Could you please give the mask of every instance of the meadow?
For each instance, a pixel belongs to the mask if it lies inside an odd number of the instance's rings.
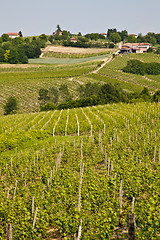
[[[18,114],[0,117],[0,194],[1,203],[0,208],[0,238],[5,240],[5,232],[6,224],[12,224],[12,231],[13,239],[74,239],[81,227],[81,239],[127,239],[128,213],[134,212],[136,220],[136,239],[159,239],[160,235],[159,185],[160,181],[160,104],[141,103],[133,104],[124,104],[120,103],[100,106],[76,109],[25,114]]]

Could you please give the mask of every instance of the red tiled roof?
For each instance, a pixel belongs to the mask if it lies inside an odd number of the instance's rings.
[[[6,34],[12,36],[16,36],[20,34],[18,33],[6,33]]]

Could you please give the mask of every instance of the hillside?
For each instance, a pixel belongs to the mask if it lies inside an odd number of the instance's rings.
[[[160,154],[160,120],[159,116],[160,104],[138,103],[140,104],[112,104],[87,108],[26,114],[7,116],[0,117],[0,163],[1,167],[0,180],[0,194],[1,202],[0,209],[1,217],[0,230],[2,239],[5,239],[5,223],[12,223],[13,239],[73,239],[80,225],[82,229],[82,239],[92,239],[96,240],[107,239],[127,238],[128,215],[132,210],[136,217],[136,239],[156,239],[160,238],[159,231],[160,213],[159,208]]]
[[[110,55],[74,59],[69,58],[59,58],[53,59],[51,58],[33,59],[32,64],[24,65],[10,65],[0,64],[0,85],[1,89],[0,98],[0,113],[3,114],[3,107],[8,97],[13,96],[17,98],[19,105],[19,112],[31,112],[38,111],[39,109],[38,93],[41,88],[48,88],[53,86],[57,87],[66,83],[74,100],[77,96],[77,87],[81,84],[89,82],[120,84],[121,88],[129,92],[137,91],[138,92],[142,91],[143,87],[147,87],[151,91],[155,91],[160,88],[160,76],[141,76],[122,72],[122,68],[126,65],[128,59],[135,58],[147,62],[151,62],[153,61],[160,62],[159,55],[151,54],[132,54],[125,56],[117,56],[110,62],[104,65],[99,71],[95,71]],[[56,60],[55,64],[43,64],[49,59],[49,61]],[[69,63],[67,64],[70,60],[75,62]],[[84,63],[80,61],[86,61]],[[34,64],[38,62],[40,64]]]

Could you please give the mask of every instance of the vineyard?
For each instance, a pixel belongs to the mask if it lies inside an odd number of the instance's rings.
[[[0,117],[0,203],[0,239],[6,239],[6,224],[12,224],[12,232],[13,240],[20,239],[75,239],[78,234],[78,239],[127,239],[128,216],[131,212],[135,214],[136,226],[136,239],[160,239],[160,211],[159,207],[160,171],[160,104],[138,103],[136,104],[111,104],[100,106],[66,110],[4,116]]]
[[[107,59],[111,55],[107,54],[107,55],[85,58],[73,59],[54,59],[50,58],[34,59],[32,61],[40,64],[35,64],[21,65],[13,65],[12,67],[8,67],[2,64],[0,68],[0,85],[1,89],[0,98],[0,115],[4,113],[3,107],[9,97],[14,96],[18,101],[18,113],[27,113],[39,111],[40,105],[38,98],[38,93],[41,88],[49,89],[51,87],[59,88],[62,84],[66,84],[73,99],[77,99],[77,88],[81,85],[89,82],[93,82],[102,84],[106,83],[119,84],[121,88],[127,92],[141,92],[145,86],[146,87],[153,92],[160,88],[160,79],[159,75],[153,76],[143,76],[122,72],[122,68],[126,65],[128,60],[132,58],[140,60],[144,62],[160,62],[158,55],[152,54],[138,54],[123,56],[119,55],[109,62],[102,68],[98,71],[99,66],[103,63],[103,58]]]
[[[141,76],[133,74],[130,74],[122,72],[122,68],[123,68],[127,65],[127,61],[131,59],[135,59],[139,60],[143,62],[160,62],[160,58],[159,55],[151,54],[130,54],[126,56],[121,55],[117,56],[112,62],[108,63],[105,67],[101,69],[99,73],[106,77],[110,78],[115,80],[121,84],[122,83],[126,85],[126,90],[128,84],[129,88],[128,90],[131,90],[131,86],[135,89],[141,87],[146,87],[151,90],[156,91],[154,90],[160,89],[160,77],[159,75],[155,77],[156,76],[149,76],[151,75],[145,76]]]
[[[19,105],[19,112],[34,112],[39,110],[38,93],[40,88],[48,88],[53,86],[58,87],[62,84],[67,84],[74,99],[77,95],[76,88],[82,83],[85,81],[80,82],[77,78],[94,70],[99,62],[90,62],[88,63],[77,64],[71,65],[39,65],[34,67],[22,68],[3,68],[3,64],[0,70],[0,85],[1,89],[0,98],[0,113],[3,114],[3,106],[8,98],[11,96],[13,96],[17,98]]]

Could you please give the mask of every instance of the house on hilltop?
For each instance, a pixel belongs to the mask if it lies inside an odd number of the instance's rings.
[[[124,54],[133,53],[143,53],[147,52],[147,51],[152,45],[148,43],[127,43],[123,44],[123,45],[121,49],[120,48],[120,53]]]
[[[5,33],[10,37],[8,38],[13,38],[20,37],[19,33]]]
[[[100,35],[105,36],[103,37],[107,38],[107,34],[105,33],[100,33]]]
[[[76,41],[77,43],[77,39],[73,37],[73,38],[70,39],[70,41],[75,43]]]

